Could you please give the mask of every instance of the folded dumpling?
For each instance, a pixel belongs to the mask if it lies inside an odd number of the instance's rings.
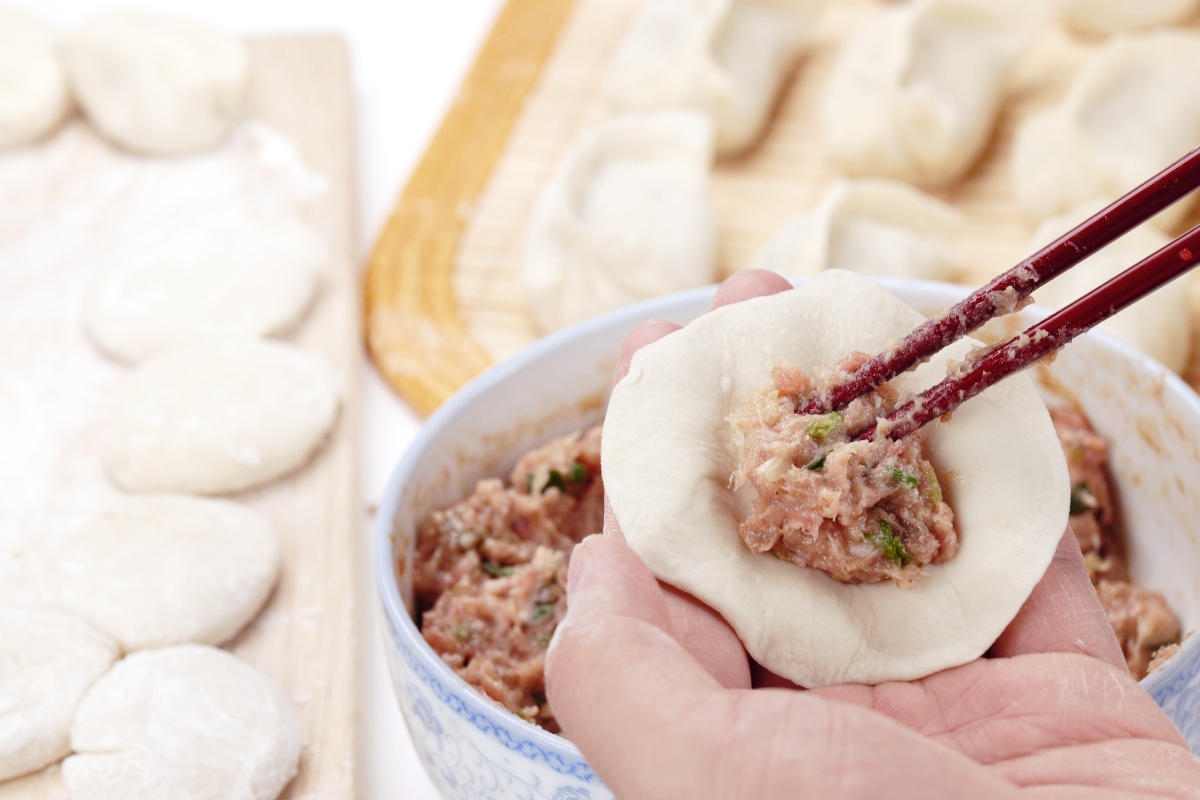
[[[1105,35],[1117,32],[1181,22],[1191,16],[1200,6],[1199,0],[1053,0],[1063,22],[1072,29],[1085,33]]]
[[[812,275],[824,269],[840,269],[877,276],[952,281],[960,278],[960,266],[955,244],[965,224],[961,214],[947,204],[899,182],[877,179],[836,181],[815,208],[793,219],[757,256],[753,265],[791,277]]]
[[[568,154],[537,203],[527,231],[520,278],[533,318],[547,332],[630,302],[713,282],[716,277],[714,216],[708,194],[709,173],[713,156],[711,123],[704,115],[690,110],[643,115],[623,115],[604,120],[588,131]]]
[[[1175,372],[1181,372],[1187,365],[1191,347],[1191,336],[1187,280],[1176,280],[1160,288],[1097,327],[1140,349]],[[1059,309],[1078,299],[1167,244],[1171,239],[1151,226],[1140,226],[1038,290],[1034,299],[1038,303],[1052,309]],[[1095,200],[1069,213],[1046,221],[1033,236],[1028,250],[1033,252],[1048,244],[1100,210],[1107,203]]]
[[[1175,30],[1118,36],[1103,46],[1081,70],[1058,106],[1029,118],[1017,132],[1012,163],[1014,188],[1020,205],[1031,219],[1040,221],[1098,197],[1114,199],[1153,176],[1200,143],[1200,35]],[[1182,201],[1155,219],[1163,228],[1172,228],[1185,216],[1189,202]]]
[[[841,170],[850,175],[886,177],[924,185],[942,185],[960,176],[974,163],[993,131],[1007,73],[1031,37],[1035,14],[1026,2],[1002,2],[998,0],[921,0],[878,10],[843,45],[830,74],[820,110],[822,136],[827,153]]]
[[[710,115],[716,127],[716,147],[721,153],[741,150],[757,140],[783,81],[804,48],[815,19],[830,0],[652,0],[635,20],[616,52],[605,76],[604,95],[614,110],[655,111],[676,108],[694,108]]]

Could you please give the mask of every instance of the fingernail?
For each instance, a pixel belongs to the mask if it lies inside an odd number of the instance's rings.
[[[571,554],[568,567],[567,585],[568,599],[573,588],[577,586],[582,579],[591,550],[591,539],[600,534],[594,534],[585,538],[575,546]]]

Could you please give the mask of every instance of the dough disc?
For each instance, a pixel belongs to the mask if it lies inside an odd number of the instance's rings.
[[[56,31],[37,18],[11,6],[0,4],[0,87],[0,149],[28,143],[46,135],[57,127],[73,107],[65,70],[55,52]]]
[[[926,446],[954,512],[962,548],[952,562],[926,567],[926,576],[913,588],[901,589],[892,583],[845,585],[820,572],[749,551],[737,535],[740,502],[728,489],[734,461],[728,415],[769,382],[769,369],[780,360],[793,361],[811,374],[853,351],[877,352],[921,322],[924,317],[876,284],[851,272],[825,271],[799,289],[717,309],[635,354],[629,374],[614,388],[605,424],[601,458],[607,496],[630,545],[658,577],[705,601],[728,620],[752,657],[772,671],[806,687],[913,679],[978,658],[1008,625],[1047,568],[1068,522],[1069,477],[1049,416],[1029,376],[1015,375],[961,406],[948,421],[925,426]],[[895,382],[902,392],[924,389],[943,378],[948,358],[962,359],[973,343],[964,340]]]
[[[115,638],[126,652],[185,643],[219,644],[235,636],[255,615],[269,596],[278,573],[281,552],[271,521],[260,512],[230,501],[166,495],[124,499],[97,517],[67,542],[53,569],[56,602]]]
[[[339,381],[331,369],[317,357],[283,344],[250,340],[215,344],[180,350],[145,363],[126,381],[107,422],[102,446],[106,470],[117,483],[128,490],[223,493],[265,484],[303,464],[317,448],[335,421],[339,400]]]
[[[69,734],[76,709],[85,692],[119,657],[118,645],[80,619],[60,611],[0,607],[0,781],[40,769],[65,756],[70,751]]]
[[[123,659],[86,694],[71,729],[71,745],[76,753],[63,763],[62,774],[71,800],[273,800],[296,773],[304,737],[299,721],[283,692],[271,680],[225,651],[197,644],[140,652]]]

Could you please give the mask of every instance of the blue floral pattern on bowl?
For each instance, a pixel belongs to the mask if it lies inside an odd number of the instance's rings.
[[[388,618],[389,666],[403,713],[409,726],[417,753],[443,796],[454,798],[500,800],[609,800],[612,796],[577,751],[568,754],[543,745],[534,739],[549,735],[515,720],[507,725],[508,714],[441,675],[438,661],[432,669],[428,663],[430,654],[416,652],[412,642]]]

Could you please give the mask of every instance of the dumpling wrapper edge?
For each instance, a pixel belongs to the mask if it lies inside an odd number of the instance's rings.
[[[906,591],[891,583],[852,585],[745,548],[737,534],[736,500],[728,488],[733,465],[728,415],[769,382],[769,370],[779,360],[789,360],[812,372],[831,365],[851,351],[879,352],[925,318],[870,279],[831,269],[798,289],[717,309],[635,354],[628,376],[614,388],[604,429],[601,459],[606,493],[628,542],[657,576],[709,604],[733,626],[751,656],[770,670],[804,687],[914,679],[978,658],[1000,636],[1043,575],[1067,526],[1070,478],[1047,411],[1030,377],[1013,375],[957,409],[949,421],[926,425],[926,445],[955,515],[962,547],[948,564],[927,566],[925,579]],[[974,344],[965,339],[894,382],[904,392],[923,390],[944,377],[947,359],[961,359]]]

